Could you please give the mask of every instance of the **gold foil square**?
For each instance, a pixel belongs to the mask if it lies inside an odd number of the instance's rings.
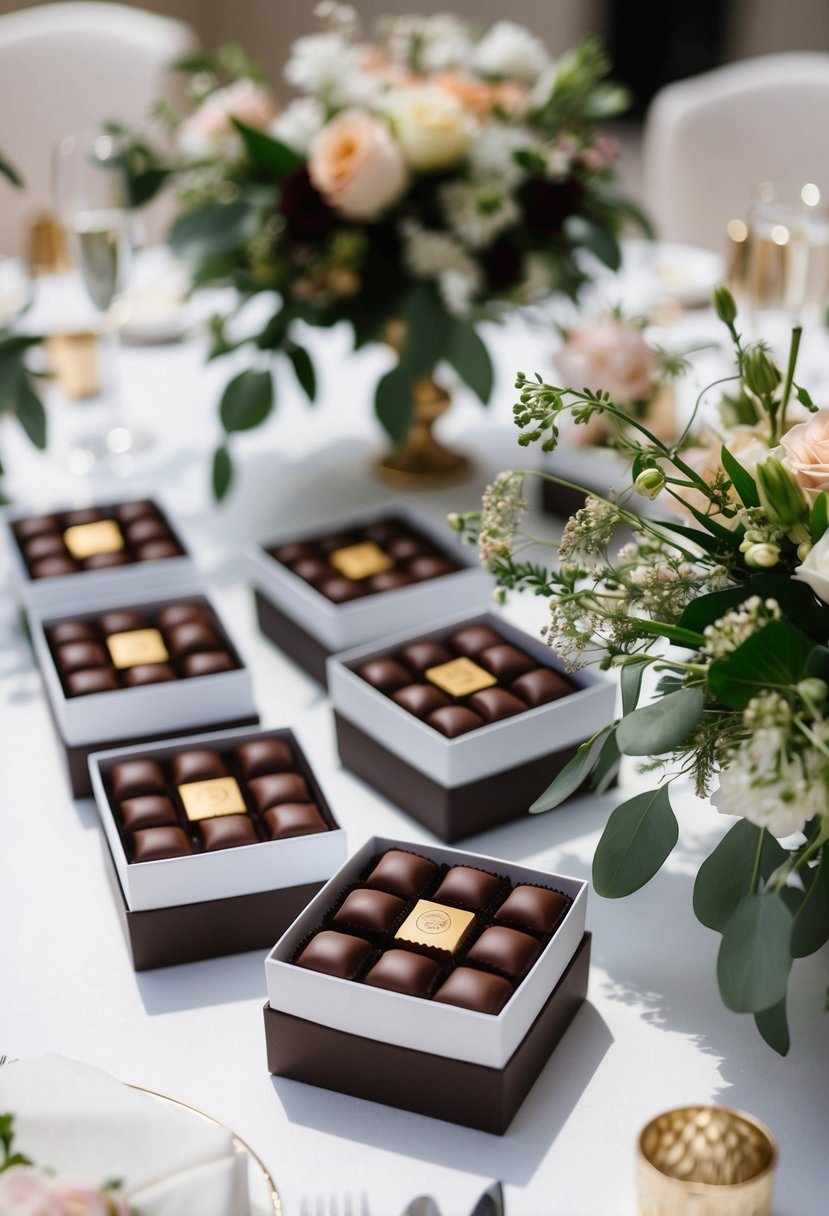
[[[469,658],[462,657],[425,670],[425,677],[443,691],[455,697],[463,697],[497,684],[496,678]]]
[[[420,899],[395,935],[395,938],[424,946],[443,949],[455,953],[475,918],[473,913],[431,901]]]
[[[156,629],[149,628],[111,634],[105,639],[115,668],[122,669],[138,665],[161,663],[168,661],[169,655],[160,632]]]
[[[334,550],[329,556],[330,563],[346,578],[352,580],[361,580],[390,569],[395,565],[394,560],[374,542],[367,541]]]
[[[246,813],[246,807],[237,781],[233,776],[180,784],[178,789],[188,820],[195,821],[227,815]]]
[[[72,557],[79,560],[95,555],[120,551],[124,548],[124,539],[119,526],[114,520],[103,520],[84,524],[71,526],[64,531],[63,539]]]

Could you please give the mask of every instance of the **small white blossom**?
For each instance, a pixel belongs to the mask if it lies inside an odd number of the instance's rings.
[[[297,38],[291,49],[291,55],[286,65],[284,75],[289,84],[330,104],[341,107],[370,104],[377,96],[382,86],[380,78],[362,69],[362,50],[335,31]]]
[[[468,157],[471,174],[474,178],[498,180],[506,190],[521,181],[525,172],[515,159],[515,152],[530,151],[540,152],[541,148],[528,131],[513,125],[498,123],[492,123],[483,128],[470,146]]]
[[[518,530],[529,506],[523,496],[524,475],[513,471],[506,471],[499,474],[484,492],[482,503],[482,517],[478,543],[480,560],[485,565],[500,557],[505,557],[511,554]]]
[[[294,101],[281,112],[271,125],[270,134],[300,155],[307,153],[313,140],[325,123],[325,113],[322,104],[314,97],[303,97]]]
[[[468,246],[475,249],[489,245],[498,234],[516,223],[520,214],[518,206],[514,198],[493,185],[489,187],[463,181],[454,181],[443,186],[440,192],[441,201],[450,229]]]
[[[524,27],[514,22],[503,20],[497,22],[488,30],[475,49],[473,62],[477,70],[485,75],[511,78],[532,85],[548,67],[550,62],[548,53],[542,41]]]
[[[472,54],[473,46],[467,23],[450,14],[439,14],[424,18],[420,36],[420,67],[427,72],[442,71],[463,68],[469,63]]]
[[[756,595],[748,598],[744,603],[704,629],[705,642],[702,648],[703,653],[713,658],[719,658],[731,653],[751,637],[769,621],[780,619],[782,614],[778,603],[772,599],[762,600]]]
[[[719,789],[712,794],[712,803],[720,813],[740,817],[768,830],[776,837],[785,837],[802,830],[812,817],[825,815],[828,811],[826,786],[819,770],[826,766],[826,760],[814,753],[808,753],[806,757],[786,753],[787,732],[779,727],[765,726],[754,730],[750,737],[733,753],[726,768],[719,775]]]
[[[478,276],[466,271],[458,269],[449,269],[441,272],[437,277],[438,288],[447,311],[452,315],[461,318],[467,318],[472,311],[480,286],[480,280]]]
[[[425,229],[414,221],[406,220],[399,226],[404,243],[404,258],[411,273],[419,278],[436,279],[445,272],[452,270],[459,272],[478,285],[480,281],[480,268],[455,238],[444,232]]]

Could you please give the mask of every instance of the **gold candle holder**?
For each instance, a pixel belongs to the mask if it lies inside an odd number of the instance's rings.
[[[692,1106],[669,1111],[658,1116],[646,1125],[639,1138],[637,1160],[637,1181],[639,1216],[770,1216],[777,1151],[772,1133],[755,1118],[742,1112],[718,1106]]]
[[[97,396],[101,390],[101,373],[99,353],[99,336],[92,332],[82,332],[50,335],[45,344],[50,363],[59,387],[65,396],[71,400],[80,400]]]

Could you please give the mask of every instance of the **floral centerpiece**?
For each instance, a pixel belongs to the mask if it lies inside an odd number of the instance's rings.
[[[519,375],[515,415],[520,445],[555,450],[565,418],[586,427],[597,417],[628,434],[632,462],[629,487],[617,496],[592,494],[566,525],[555,570],[529,558],[522,528],[525,472],[504,472],[487,491],[481,514],[451,518],[455,528],[477,539],[482,559],[495,575],[502,591],[525,588],[549,599],[548,643],[573,667],[591,663],[620,670],[622,715],[584,745],[531,810],[551,810],[589,779],[595,789],[607,789],[623,756],[642,757],[647,771],[662,771],[663,778],[612,811],[593,859],[593,884],[601,896],[620,897],[639,889],[658,871],[678,841],[678,824],[671,806],[671,785],[684,776],[734,823],[697,872],[692,903],[699,921],[721,934],[716,976],[726,1006],[753,1015],[762,1036],[781,1054],[789,1049],[785,994],[793,960],[811,954],[829,939],[829,409],[818,409],[794,378],[800,331],[795,329],[787,369],[781,372],[763,345],[746,346],[737,330],[735,302],[724,287],[714,293],[718,314],[729,330],[736,354],[735,391],[724,401],[731,424],[694,435],[695,417],[672,444],[618,406],[607,391],[554,386]],[[635,508],[639,495],[666,507],[664,519],[642,518]],[[656,673],[656,701],[640,706],[643,676]],[[621,529],[629,536],[619,549],[613,540]]]
[[[243,301],[262,291],[276,293],[275,308],[261,332],[242,341],[228,335],[225,318],[214,321],[214,357],[243,345],[286,356],[310,399],[317,389],[314,368],[295,322],[324,326],[349,321],[358,347],[369,341],[391,341],[397,360],[376,386],[375,413],[397,447],[409,434],[418,393],[443,361],[485,402],[493,384],[489,355],[474,326],[480,319],[499,317],[507,305],[528,303],[560,291],[574,296],[586,275],[578,253],[588,249],[613,268],[619,263],[618,233],[626,217],[642,218],[613,189],[614,142],[596,124],[626,107],[626,91],[607,81],[608,60],[592,37],[554,60],[537,37],[509,20],[483,30],[450,15],[389,17],[366,39],[351,7],[325,2],[316,7],[326,28],[295,43],[285,69],[286,82],[301,95],[281,109],[255,68],[235,46],[186,61],[195,111],[184,119],[164,111],[178,151],[174,164],[163,162],[144,139],[128,138],[125,155],[136,202],[144,202],[175,172],[181,210],[170,236],[173,249],[192,263],[194,285],[232,283]],[[275,404],[271,369],[245,370],[229,382],[219,408],[227,435],[261,425]],[[233,466],[225,441],[214,456],[214,489],[219,498],[227,491]]]
[[[62,1178],[47,1170],[37,1166],[24,1154],[14,1150],[14,1116],[8,1112],[0,1115],[0,1214],[24,1216],[130,1216],[131,1209],[120,1193],[120,1182],[112,1181],[100,1187],[93,1187]]]

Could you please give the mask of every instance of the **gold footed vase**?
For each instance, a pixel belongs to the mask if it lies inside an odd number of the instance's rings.
[[[451,397],[430,375],[415,381],[413,393],[411,426],[403,444],[376,462],[374,468],[379,479],[387,484],[406,490],[433,490],[459,483],[471,475],[473,466],[468,458],[443,446],[433,434],[434,423],[450,409]]]

